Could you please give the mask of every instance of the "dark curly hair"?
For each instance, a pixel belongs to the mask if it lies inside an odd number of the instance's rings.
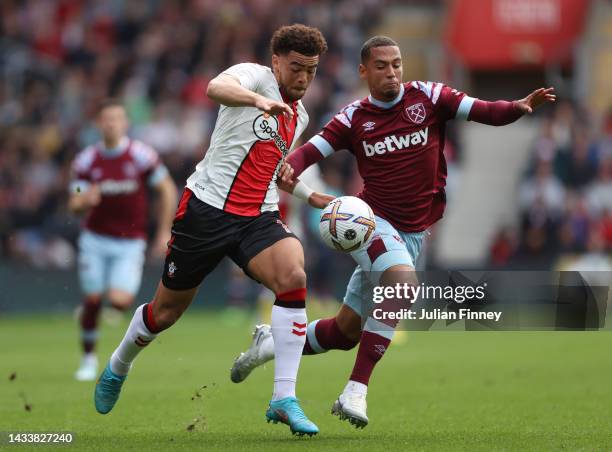
[[[289,26],[284,26],[276,30],[271,38],[270,47],[272,54],[281,55],[285,55],[292,51],[297,52],[306,56],[316,56],[321,55],[327,51],[327,43],[321,32],[316,28],[306,26],[302,24],[294,24]]]

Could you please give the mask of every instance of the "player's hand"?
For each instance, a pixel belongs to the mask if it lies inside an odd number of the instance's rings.
[[[264,112],[270,115],[277,116],[285,113],[290,120],[293,116],[293,111],[290,106],[282,102],[275,101],[262,96],[257,96],[255,103],[255,107]]]
[[[514,101],[517,108],[524,113],[532,113],[534,109],[545,103],[551,103],[556,101],[556,96],[554,93],[554,87],[548,88],[541,88],[534,91],[526,97],[520,100]]]
[[[292,184],[293,182],[293,178],[294,170],[290,164],[286,162],[282,162],[284,163],[282,164],[278,175],[278,179],[279,179],[284,183],[288,184]]]
[[[278,188],[288,193],[292,193],[296,182],[293,178],[294,171],[290,164],[283,162],[279,171],[276,181]]]
[[[168,248],[168,243],[170,239],[170,233],[158,233],[155,237],[151,245],[150,250],[150,256],[155,259],[164,259]]]
[[[336,197],[326,194],[317,192],[313,192],[310,196],[308,200],[309,205],[313,207],[321,209],[325,208],[328,204],[336,198]]]
[[[83,194],[83,198],[86,206],[88,208],[97,206],[101,201],[101,192],[98,184],[92,184],[87,191]]]

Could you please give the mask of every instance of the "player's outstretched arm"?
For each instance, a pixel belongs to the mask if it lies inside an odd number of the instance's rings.
[[[285,114],[292,118],[294,112],[287,104],[270,99],[263,96],[242,86],[236,77],[226,74],[221,74],[211,80],[207,88],[207,96],[212,100],[226,106],[233,107],[254,107],[264,112],[275,116],[281,114]]]
[[[468,119],[477,122],[489,125],[498,126],[506,125],[516,121],[526,113],[531,114],[535,108],[546,103],[556,102],[556,97],[554,93],[554,88],[539,88],[522,99],[510,102],[506,101],[487,102],[479,99],[475,99],[471,108]]]
[[[294,171],[290,164],[285,162],[282,166],[277,179],[277,184],[279,188],[307,202],[313,207],[318,208],[323,208],[330,202],[336,198],[334,196],[322,193],[316,192],[305,183],[297,178],[293,179]]]

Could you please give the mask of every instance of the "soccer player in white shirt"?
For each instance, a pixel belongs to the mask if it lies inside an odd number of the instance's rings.
[[[308,116],[300,101],[315,75],[320,55],[326,51],[328,45],[319,30],[299,24],[278,28],[271,40],[272,68],[250,63],[239,64],[228,69],[211,81],[207,90],[208,96],[221,104],[209,149],[188,180],[174,220],[162,278],[153,300],[137,309],[125,337],[112,355],[96,386],[95,401],[97,411],[105,415],[114,407],[133,360],[159,333],[174,324],[190,304],[201,282],[227,255],[250,276],[274,292],[277,296],[272,311],[272,332],[275,342],[275,368],[273,396],[266,414],[267,421],[287,423],[293,434],[318,434],[318,427],[306,418],[295,396],[295,384],[306,333],[307,320],[305,311],[306,285],[302,244],[282,221],[278,212],[277,174],[285,157],[308,124]],[[309,199],[312,206],[322,207],[332,199],[328,196],[313,192]]]

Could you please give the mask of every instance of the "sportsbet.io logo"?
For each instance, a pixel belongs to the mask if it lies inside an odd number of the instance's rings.
[[[255,118],[253,125],[253,131],[257,138],[263,141],[273,141],[284,157],[286,156],[289,150],[288,145],[278,131],[279,127],[278,119],[274,116],[264,113]]]

